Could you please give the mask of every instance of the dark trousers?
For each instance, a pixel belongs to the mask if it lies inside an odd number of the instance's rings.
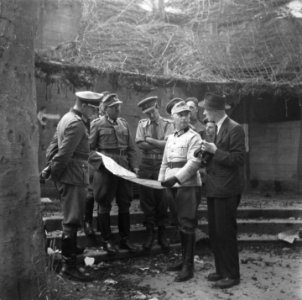
[[[77,186],[69,184],[62,183],[60,182],[56,182],[56,187],[60,195],[62,214],[63,212],[63,220],[62,222],[63,232],[67,235],[73,234],[77,232],[78,227],[80,227],[82,223],[84,215],[85,206],[86,190],[85,186]]]
[[[226,198],[207,198],[208,214],[208,224],[210,241],[215,261],[216,272],[224,277],[227,277],[235,279],[240,277],[239,264],[239,259],[237,243],[237,224],[236,220],[237,214],[237,208],[239,204],[241,196],[239,195]]]
[[[168,224],[168,202],[165,196],[164,190],[160,190],[149,188],[144,186],[140,186],[140,205],[145,217],[145,224],[149,224],[153,225],[164,226]],[[140,178],[157,180],[160,166],[161,164],[161,160],[149,159],[144,159],[143,157],[139,170],[139,176]]]
[[[132,198],[132,186],[131,182],[125,180],[119,177],[114,175],[110,172],[104,167],[102,167],[94,173],[93,186],[93,192],[95,201],[98,202],[99,214],[110,213],[111,208],[113,199],[116,198],[116,202],[119,209],[119,213],[129,213],[129,209]]]
[[[201,197],[201,187],[181,187],[177,188],[167,189],[168,197],[170,197],[174,203],[175,208],[178,222],[179,230],[185,234],[194,234],[197,226],[197,210],[200,203]]]

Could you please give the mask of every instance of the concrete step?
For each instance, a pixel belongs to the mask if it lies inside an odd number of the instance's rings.
[[[242,226],[239,221],[238,225],[239,229],[238,238],[239,244],[255,244],[272,243],[282,245],[292,245],[278,239],[278,232],[274,233],[275,230],[271,230],[271,233],[266,233],[260,232],[261,230],[256,231],[254,230],[249,232],[239,231]],[[141,225],[132,225],[131,228],[131,236],[130,234],[131,241],[139,245],[140,245],[144,242],[146,233],[145,228]],[[60,249],[61,245],[61,233],[60,229],[55,231],[49,232],[47,234],[47,243],[51,248],[56,249]],[[170,243],[175,244],[179,243],[179,234],[175,226],[168,226],[167,229],[167,235],[170,241]],[[206,244],[208,243],[208,236],[206,231],[204,231],[205,227],[204,224],[199,224],[197,234],[197,241],[200,241]],[[83,247],[91,247],[94,245],[86,237],[83,231],[78,231],[78,244]],[[118,230],[117,226],[112,226],[112,230],[114,239],[118,241],[119,237]],[[296,245],[302,245],[302,240],[299,236],[294,243]],[[95,236],[100,243],[100,233],[98,231]],[[273,228],[275,224],[271,224],[271,228]],[[293,229],[286,227],[286,230]],[[260,227],[263,225],[259,224],[258,226]]]
[[[240,208],[237,213],[238,221],[239,223],[244,224],[244,220],[248,220],[245,222],[247,223],[246,228],[250,227],[252,223],[258,224],[261,228],[261,224],[271,227],[277,224],[284,227],[290,227],[294,224],[293,226],[299,226],[300,222],[302,222],[302,209],[296,208],[265,208],[261,209],[255,208]],[[62,215],[58,213],[52,215],[43,217],[44,224],[47,231],[53,231],[61,228]],[[131,224],[142,224],[144,220],[143,212],[136,212],[131,214]],[[207,211],[206,207],[201,207],[198,211],[198,219],[203,223],[206,219]],[[117,223],[117,215],[113,214],[111,217],[111,223],[116,226]],[[96,218],[98,214],[94,213],[94,219],[93,221],[95,228],[97,223]],[[275,229],[279,232],[279,227]]]

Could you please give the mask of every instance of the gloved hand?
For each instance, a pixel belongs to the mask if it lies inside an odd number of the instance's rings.
[[[167,188],[171,188],[173,186],[177,183],[179,183],[178,179],[174,176],[171,177],[162,182],[161,183],[162,186]]]

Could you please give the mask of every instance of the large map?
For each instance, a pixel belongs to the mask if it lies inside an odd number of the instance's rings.
[[[100,155],[102,159],[103,165],[104,163],[105,168],[115,175],[123,178],[132,182],[152,188],[157,189],[163,189],[160,182],[155,180],[146,179],[138,178],[136,174],[135,173],[128,170],[116,163],[114,160],[107,156],[99,152],[96,152],[96,154]]]

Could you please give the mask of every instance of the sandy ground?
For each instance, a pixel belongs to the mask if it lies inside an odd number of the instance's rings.
[[[49,274],[52,292],[52,299],[72,299],[76,300],[117,299],[182,300],[191,299],[206,300],[223,299],[242,300],[246,299],[253,300],[291,300],[302,299],[302,263],[301,248],[293,247],[289,248],[285,246],[275,249],[271,246],[250,246],[240,250],[241,284],[230,289],[220,290],[214,289],[211,284],[205,278],[207,274],[213,270],[213,257],[208,248],[199,247],[195,259],[195,274],[194,278],[184,283],[177,283],[173,281],[175,273],[166,271],[167,264],[174,261],[179,256],[179,252],[174,250],[168,255],[160,254],[155,256],[115,261],[108,263],[100,263],[97,270],[93,271],[95,280],[90,283],[79,283],[67,280],[53,273]]]

